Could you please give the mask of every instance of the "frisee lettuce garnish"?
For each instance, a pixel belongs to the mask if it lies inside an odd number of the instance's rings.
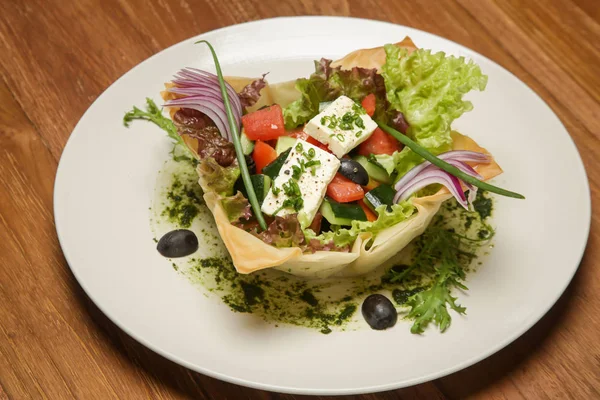
[[[491,240],[495,231],[484,221],[490,214],[491,200],[481,190],[477,196],[477,201],[490,207],[482,207],[483,212],[469,212],[458,208],[455,200],[448,201],[444,208],[422,235],[414,241],[414,257],[410,265],[398,270],[393,268],[388,271],[387,279],[392,283],[401,284],[419,277],[425,277],[429,282],[425,285],[419,285],[415,290],[396,293],[393,298],[401,305],[409,307],[406,318],[414,321],[410,332],[420,334],[432,322],[443,332],[450,326],[452,318],[449,312],[449,308],[460,314],[466,314],[466,308],[456,302],[457,298],[451,294],[454,289],[468,290],[464,283],[466,274],[477,255],[477,250]],[[465,226],[457,231],[451,224],[458,221]],[[475,220],[479,222],[476,226],[472,226]],[[453,214],[453,208],[458,215]],[[477,232],[472,232],[475,227]]]
[[[167,133],[170,138],[174,141],[174,146],[171,153],[175,161],[186,161],[195,164],[197,163],[197,157],[189,148],[178,133],[175,125],[173,121],[163,115],[161,110],[152,99],[146,97],[146,111],[142,110],[135,106],[133,106],[132,110],[126,113],[123,118],[123,124],[128,128],[133,120],[144,120],[152,122]]]

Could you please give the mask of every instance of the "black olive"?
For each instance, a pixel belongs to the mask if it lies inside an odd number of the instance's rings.
[[[386,297],[380,294],[372,294],[366,298],[362,305],[361,311],[364,318],[371,328],[377,330],[383,330],[392,327],[396,324],[398,316],[396,309],[390,300]]]
[[[341,174],[355,183],[364,186],[368,184],[369,180],[369,176],[367,172],[363,166],[359,163],[353,160],[349,159],[341,159],[341,165],[338,171]]]
[[[251,156],[247,155],[245,155],[245,158],[246,162],[249,172],[251,175],[256,174],[256,164],[254,160]]]
[[[192,254],[197,250],[199,245],[197,236],[192,231],[185,229],[177,229],[179,230],[174,230],[167,233],[159,240],[157,247],[158,252],[165,257],[172,258],[183,257]]]

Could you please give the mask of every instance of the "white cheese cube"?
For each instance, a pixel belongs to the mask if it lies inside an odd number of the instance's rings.
[[[310,225],[324,198],[327,187],[332,180],[340,166],[340,161],[333,155],[299,138],[294,144],[278,175],[273,181],[271,188],[261,207],[263,214],[281,216],[298,212],[298,218],[302,226],[306,227]],[[302,198],[301,207],[288,206],[284,204],[288,199],[288,204],[299,198]],[[296,193],[292,193],[294,187],[298,189]]]
[[[340,96],[320,113],[309,121],[304,128],[304,132],[320,142],[328,145],[329,149],[339,158],[341,158],[369,137],[377,127],[377,124],[368,116],[363,108],[347,96]]]

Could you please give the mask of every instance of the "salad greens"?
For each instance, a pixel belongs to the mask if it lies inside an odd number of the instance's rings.
[[[419,276],[431,278],[427,284],[420,284],[414,289],[394,293],[394,298],[399,305],[410,307],[406,318],[413,321],[412,333],[422,333],[429,323],[435,323],[443,333],[450,325],[451,319],[448,308],[452,309],[459,314],[465,314],[466,308],[456,303],[456,298],[452,294],[453,289],[468,290],[464,283],[466,273],[472,262],[477,256],[477,250],[490,241],[494,235],[494,231],[485,220],[491,213],[491,199],[482,191],[477,192],[477,201],[481,206],[477,212],[467,211],[459,207],[454,199],[448,201],[423,234],[414,243],[414,257],[410,266],[400,270],[389,269],[387,279],[392,283],[401,284]],[[452,225],[452,221],[460,221],[459,229]]]
[[[343,70],[339,67],[331,67],[332,60],[322,58],[320,61],[315,61],[315,72],[308,78],[301,78],[296,81],[296,88],[301,94],[301,98],[288,105],[283,111],[286,129],[291,130],[307,122],[319,113],[319,103],[332,101],[343,95],[349,97],[358,102],[368,94],[374,93],[383,99],[385,95],[385,89],[383,79],[375,70],[356,67],[350,70]]]
[[[128,112],[124,115],[123,122],[126,127],[129,127],[131,122],[134,120],[144,120],[152,122],[165,131],[174,142],[174,146],[172,153],[175,161],[186,161],[196,163],[198,158],[186,144],[178,133],[175,125],[172,120],[164,116],[161,110],[152,99],[146,97],[146,111],[144,111],[135,106]]]
[[[333,227],[334,230],[316,235],[311,229],[306,229],[304,232],[308,240],[316,239],[323,243],[328,243],[332,241],[337,246],[341,247],[351,245],[360,234],[369,232],[375,235],[382,231],[407,219],[415,213],[416,209],[410,202],[406,201],[391,206],[392,211],[388,211],[386,205],[382,205],[375,210],[379,217],[374,222],[353,220],[351,228]]]
[[[463,95],[472,90],[484,90],[487,83],[487,77],[473,61],[466,61],[464,57],[446,56],[444,52],[433,53],[429,50],[418,49],[409,54],[407,50],[387,43],[384,47],[386,54],[386,63],[382,68],[382,75],[385,81],[387,99],[391,108],[402,112],[410,127],[407,133],[415,142],[435,155],[452,149],[451,123],[465,112],[470,111],[473,107],[471,102],[462,99]],[[395,155],[396,168],[399,178],[423,160],[409,148],[405,148]]]

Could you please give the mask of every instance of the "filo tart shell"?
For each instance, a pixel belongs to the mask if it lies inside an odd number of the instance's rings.
[[[250,233],[231,224],[220,201],[218,194],[210,191],[203,187],[205,202],[214,217],[218,231],[231,256],[234,266],[239,273],[246,274],[269,268],[274,268],[298,276],[308,278],[326,278],[332,276],[357,276],[370,272],[399,252],[416,237],[422,234],[438,211],[442,203],[453,196],[444,188],[433,195],[411,199],[417,212],[407,219],[380,232],[373,238],[371,233],[362,233],[355,241],[349,252],[319,251],[312,253],[303,253],[299,247],[279,248],[267,244]],[[269,85],[262,89],[260,101],[249,110],[251,111],[265,105],[276,103],[283,107],[300,97],[300,93],[295,88],[295,80]],[[344,69],[350,69],[356,66],[380,69],[385,62],[385,53],[382,47],[358,50],[332,63],[333,66],[340,66]],[[472,139],[457,132],[452,132],[453,142],[453,150],[468,150],[490,154]],[[486,164],[472,165],[485,181],[503,173],[496,161]],[[256,78],[228,77],[226,79],[237,92]],[[417,49],[409,37],[395,44],[411,51]],[[195,139],[184,138],[191,149],[196,149]],[[166,101],[174,95],[166,92],[160,93]],[[171,117],[176,109],[170,108]]]

